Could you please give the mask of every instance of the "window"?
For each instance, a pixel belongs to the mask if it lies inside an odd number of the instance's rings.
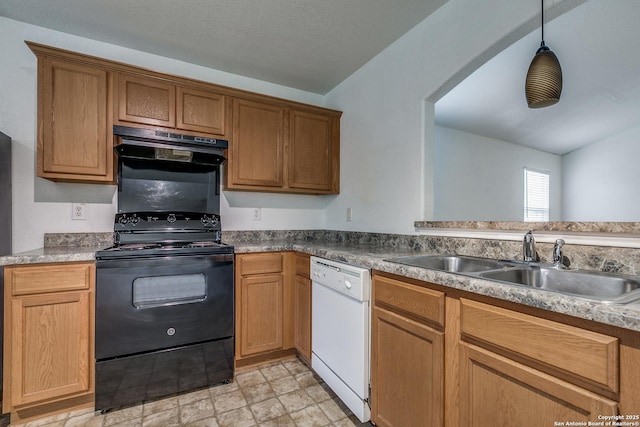
[[[549,220],[549,174],[544,172],[540,172],[524,168],[524,222],[537,222]]]
[[[133,305],[137,308],[148,308],[191,303],[204,301],[207,295],[206,288],[206,280],[205,275],[201,273],[195,274],[185,274],[165,276],[147,277],[142,277],[136,278],[133,282]]]

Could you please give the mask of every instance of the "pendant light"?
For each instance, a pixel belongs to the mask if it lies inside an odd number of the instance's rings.
[[[541,11],[542,23],[541,27],[542,35],[542,39],[540,47],[537,51],[529,67],[526,78],[525,92],[529,108],[543,108],[554,104],[559,101],[562,89],[562,72],[559,61],[554,53],[545,45],[544,38],[544,0],[541,0]]]

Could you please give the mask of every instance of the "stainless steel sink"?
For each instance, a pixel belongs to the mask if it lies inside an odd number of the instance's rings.
[[[587,270],[563,270],[551,265],[532,263],[515,260],[503,260],[457,255],[424,255],[388,259],[388,261],[411,266],[450,272],[523,286],[527,286],[579,297],[590,300],[605,303],[625,303],[640,300],[640,276],[630,276]]]
[[[434,255],[430,256],[417,256],[388,259],[387,261],[418,267],[457,273],[469,273],[500,269],[514,265],[510,262],[484,258],[456,255]]]
[[[640,278],[594,271],[582,270],[559,270],[555,268],[537,265],[521,266],[506,270],[485,271],[477,275],[483,278],[543,289],[576,296],[604,303],[626,303],[640,298]]]

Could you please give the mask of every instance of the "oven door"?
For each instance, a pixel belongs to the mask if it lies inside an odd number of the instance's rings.
[[[141,257],[97,261],[96,302],[96,360],[139,353],[234,336],[234,314],[233,254],[217,254],[216,255]]]

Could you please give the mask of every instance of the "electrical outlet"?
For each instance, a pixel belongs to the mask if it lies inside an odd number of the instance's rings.
[[[252,220],[255,221],[261,221],[261,208],[253,208],[252,216]]]
[[[86,220],[86,204],[82,203],[72,203],[72,220]]]
[[[352,209],[353,208],[350,207],[346,208],[346,221],[352,221]]]

